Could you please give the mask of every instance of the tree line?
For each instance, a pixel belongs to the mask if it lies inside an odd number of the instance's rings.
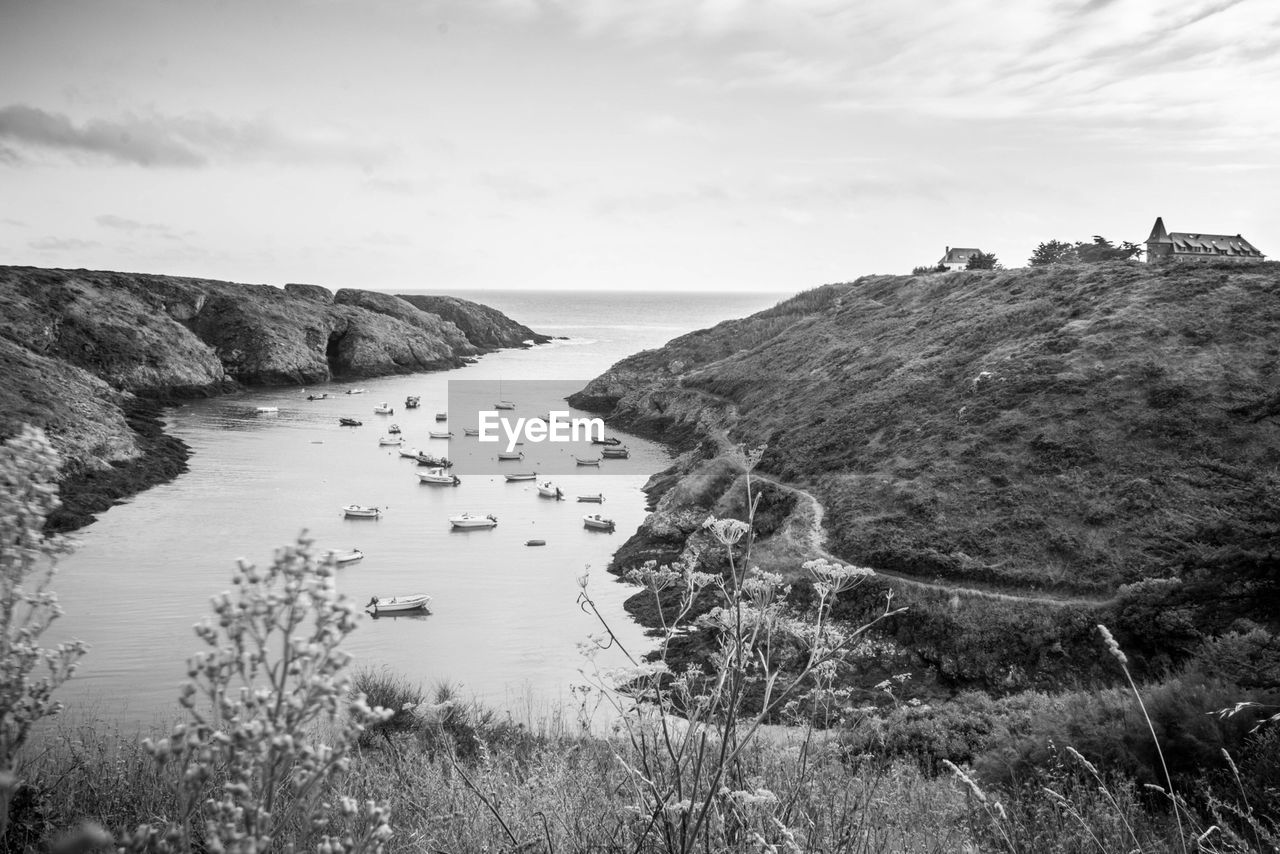
[[[1037,246],[1026,264],[1033,267],[1054,264],[1091,264],[1137,258],[1144,251],[1140,245],[1129,241],[1121,241],[1118,245],[1101,235],[1094,235],[1091,242],[1078,241],[1071,243],[1054,239],[1042,242]],[[1004,269],[995,254],[978,251],[967,260],[966,270]],[[912,276],[946,271],[947,267],[943,263],[913,267]]]

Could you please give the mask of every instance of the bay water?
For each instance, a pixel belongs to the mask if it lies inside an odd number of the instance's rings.
[[[92,646],[76,676],[57,695],[77,718],[141,728],[175,721],[186,659],[202,647],[191,627],[210,614],[209,598],[230,588],[238,558],[267,566],[275,549],[306,533],[318,550],[360,548],[365,558],[336,570],[337,589],[358,605],[379,598],[428,592],[433,598],[429,613],[367,618],[343,647],[354,655],[353,667],[385,671],[428,689],[439,683],[531,723],[546,716],[572,714],[597,670],[626,664],[620,646],[638,657],[652,645],[622,607],[636,589],[605,573],[610,557],[645,518],[644,481],[671,462],[663,446],[617,432],[633,453],[629,469],[555,476],[567,501],[540,498],[533,482],[509,482],[497,474],[466,476],[456,488],[419,484],[416,464],[378,441],[392,421],[400,426],[406,445],[442,455],[461,437],[461,424],[447,424],[455,439],[431,440],[436,412],[445,410],[449,380],[542,381],[569,394],[628,354],[658,346],[683,333],[774,305],[785,294],[717,293],[486,291],[455,294],[493,306],[539,332],[564,337],[538,347],[498,351],[463,369],[307,387],[260,388],[174,407],[167,413],[167,430],[192,446],[189,472],[114,507],[75,535],[76,551],[61,561],[55,585],[65,612],[45,640],[82,639]],[[587,573],[589,591],[617,640],[608,647],[600,620],[579,606],[579,578]],[[494,529],[452,530],[448,517],[467,511],[498,517]],[[355,503],[381,507],[379,519],[345,519],[341,507]],[[582,515],[597,512],[616,521],[615,533],[587,530]],[[526,415],[565,407],[562,399],[519,401]],[[576,503],[576,494],[604,493],[604,504]],[[357,417],[363,427],[339,427],[339,417]],[[421,396],[421,408],[404,410],[407,395]],[[372,409],[385,400],[396,414],[376,415]]]

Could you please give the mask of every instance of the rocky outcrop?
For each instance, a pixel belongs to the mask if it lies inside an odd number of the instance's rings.
[[[280,288],[203,279],[96,271],[0,266],[0,403],[0,436],[12,435],[22,422],[44,427],[67,462],[63,471],[100,472],[125,462],[136,467],[159,454],[167,460],[138,481],[147,485],[175,467],[172,459],[182,453],[159,435],[154,413],[141,413],[134,396],[161,398],[220,393],[240,385],[307,384],[339,378],[366,377],[458,367],[480,351],[454,323],[390,295],[351,289],[332,294],[320,286],[295,284]],[[129,477],[97,478],[99,498],[115,489],[129,490]],[[526,329],[494,312],[510,328]]]
[[[455,297],[445,296],[399,295],[400,299],[406,301],[422,311],[438,316],[452,323],[461,330],[471,344],[483,351],[512,347],[522,347],[549,342],[550,338],[513,321],[501,312],[488,306]]]

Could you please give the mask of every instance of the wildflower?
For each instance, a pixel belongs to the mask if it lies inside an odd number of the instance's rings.
[[[751,530],[749,523],[732,518],[724,519],[709,518],[703,525],[704,529],[709,530],[722,545],[731,546],[740,541],[745,534]]]

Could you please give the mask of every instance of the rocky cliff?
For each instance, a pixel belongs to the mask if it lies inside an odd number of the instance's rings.
[[[459,328],[473,345],[484,350],[513,347],[521,347],[550,342],[550,337],[536,332],[522,325],[514,323],[502,313],[488,306],[451,296],[399,295],[399,299],[406,301],[422,311],[439,317],[451,322]]]
[[[667,439],[687,451],[683,465],[650,484],[656,513],[620,556],[671,556],[696,537],[680,487],[703,513],[727,501],[742,480],[721,477],[708,495],[707,461],[724,460],[733,444],[766,445],[759,474],[817,498],[820,543],[841,559],[871,566],[915,584],[915,613],[893,629],[932,653],[916,664],[957,676],[968,664],[957,650],[979,633],[1008,635],[980,677],[1021,686],[1068,666],[1043,650],[1092,650],[1087,611],[1104,606],[1140,650],[1164,642],[1168,653],[1240,621],[1275,621],[1280,581],[1264,567],[1280,565],[1280,264],[1148,266],[1130,263],[906,276],[874,276],[809,291],[764,312],[693,333],[621,361],[569,400],[620,427]],[[803,537],[782,548],[795,574]],[[771,528],[794,534],[802,520],[774,519]],[[963,592],[965,605],[949,609],[946,598]]]
[[[457,367],[490,346],[473,344],[454,322],[390,295],[352,289],[332,293],[315,285],[290,284],[285,289],[204,279],[97,271],[0,266],[0,436],[10,436],[23,421],[45,428],[65,458],[67,471],[98,472],[138,465],[142,456],[162,446],[170,457],[182,450],[138,432],[155,408],[137,405],[137,399],[216,394],[240,385],[298,384]],[[492,335],[540,337],[495,311],[478,305]]]

